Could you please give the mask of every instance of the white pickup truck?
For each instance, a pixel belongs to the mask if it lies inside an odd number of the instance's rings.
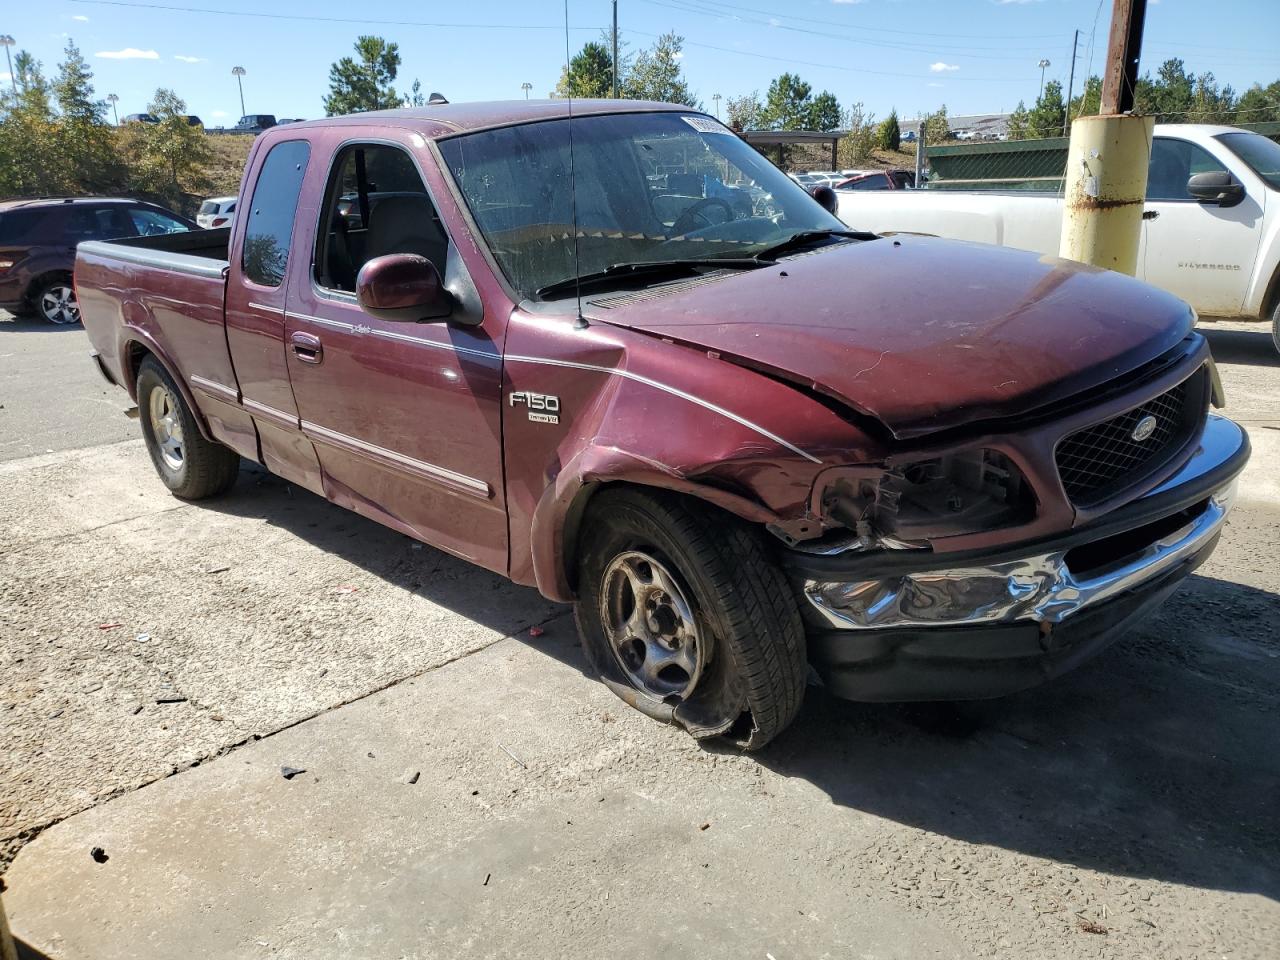
[[[1276,347],[1280,351],[1280,145],[1256,133],[1217,125],[1156,125],[1154,134],[1137,276],[1186,300],[1202,317],[1270,320]],[[1057,256],[1064,205],[1062,195],[1024,192],[969,192],[929,189],[912,191],[837,191],[839,217],[850,226],[879,233],[920,233],[1018,248]]]

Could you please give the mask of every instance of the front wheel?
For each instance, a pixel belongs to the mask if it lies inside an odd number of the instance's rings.
[[[37,312],[48,322],[59,325],[72,325],[81,323],[80,312],[72,282],[69,278],[55,278],[43,284],[34,296],[33,301]]]
[[[725,736],[750,750],[763,746],[785,729],[801,707],[807,671],[803,627],[792,590],[767,553],[757,531],[731,516],[669,493],[623,489],[602,491],[589,504],[582,523],[584,542],[580,555],[576,617],[586,656],[602,680],[628,703],[655,718],[680,724],[696,737]]]
[[[233,485],[238,474],[239,456],[233,451],[202,436],[192,413],[167,371],[150,356],[140,364],[136,392],[141,426],[149,453],[160,478],[175,496],[189,500],[203,499],[224,493]]]

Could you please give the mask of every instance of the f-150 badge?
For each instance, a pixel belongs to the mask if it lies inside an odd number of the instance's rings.
[[[560,400],[558,396],[548,395],[526,391],[515,391],[509,394],[509,404],[513,407],[524,405],[527,409],[528,420],[535,422],[554,424],[559,423]]]

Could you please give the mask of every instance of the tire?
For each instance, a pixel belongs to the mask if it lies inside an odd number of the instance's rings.
[[[68,276],[55,276],[41,283],[32,297],[32,305],[36,313],[45,320],[56,325],[77,325],[81,322],[79,309],[76,299],[72,279]]]
[[[153,357],[146,357],[140,366],[137,381],[137,396],[140,423],[149,453],[160,478],[174,495],[184,500],[199,500],[223,494],[234,485],[239,469],[239,454],[221,445],[207,440],[200,434],[193,415],[167,371]]]
[[[763,747],[792,723],[802,704],[807,676],[804,630],[793,590],[767,554],[758,531],[730,515],[673,494],[626,488],[601,492],[587,505],[578,565],[579,598],[574,611],[587,660],[601,680],[628,703],[655,719],[678,723],[696,738],[724,736],[748,750]]]
[[[1280,353],[1280,300],[1278,300],[1276,305],[1273,309],[1271,321],[1271,332],[1274,346],[1277,352]]]

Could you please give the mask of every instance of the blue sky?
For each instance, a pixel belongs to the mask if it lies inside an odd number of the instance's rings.
[[[521,83],[532,83],[532,96],[545,96],[554,86],[565,57],[563,0],[472,0],[468,3],[390,0],[130,0],[45,0],[37,4],[8,3],[0,18],[0,33],[9,33],[52,71],[69,34],[93,66],[98,94],[118,93],[120,115],[143,110],[156,86],[171,86],[210,126],[233,122],[241,113],[232,66],[245,66],[245,104],[247,111],[308,118],[320,116],[330,62],[349,53],[355,36],[368,31],[399,43],[403,61],[398,85],[407,89],[415,77],[454,100],[522,98]],[[879,117],[895,107],[904,118],[945,103],[953,114],[1006,110],[1037,95],[1040,58],[1051,60],[1045,78],[1067,80],[1073,29],[1082,31],[1077,78],[1104,58],[1111,0],[658,0],[619,0],[620,30],[634,52],[668,29],[684,35],[686,77],[711,112],[714,92],[728,97],[758,89],[763,94],[772,78],[787,69],[798,73],[817,90],[830,88],[844,105],[860,100]],[[1280,2],[1273,0],[1150,0],[1143,60],[1144,71],[1170,56],[1181,56],[1195,72],[1209,71],[1239,89],[1280,78]],[[574,51],[610,22],[610,0],[570,0],[570,41]]]

